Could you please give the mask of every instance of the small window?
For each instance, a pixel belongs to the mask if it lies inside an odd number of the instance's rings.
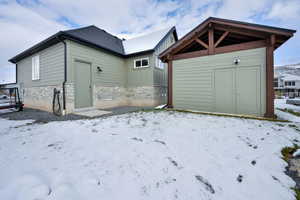
[[[40,78],[40,64],[39,55],[35,55],[37,56],[32,57],[32,80],[39,80]]]
[[[292,86],[295,86],[295,82],[293,80],[291,83]]]
[[[136,69],[137,67],[141,67],[141,60],[137,60],[136,59],[135,64]]]
[[[142,66],[148,66],[148,59],[142,59]]]
[[[149,58],[141,58],[143,59],[138,59],[134,60],[134,68],[140,68],[149,67]]]
[[[164,69],[164,64],[158,57],[157,55],[156,58],[156,67],[162,69]]]

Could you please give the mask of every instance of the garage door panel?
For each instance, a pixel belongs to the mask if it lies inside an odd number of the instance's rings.
[[[199,70],[199,67],[187,66],[183,67],[179,65],[180,66],[174,66],[173,70],[174,74],[173,77],[175,81],[173,83],[174,90],[173,91],[173,102],[177,109],[184,109],[188,106],[189,109],[199,110],[199,109],[207,111],[211,110],[212,106],[213,98],[212,87],[212,83],[211,79],[212,75],[211,69],[210,71],[204,70]]]
[[[260,66],[251,66],[253,67],[248,67],[238,68],[236,73],[237,97],[237,113],[244,114],[250,114],[259,115],[260,113],[260,80]]]
[[[264,114],[265,110],[265,77],[266,48],[259,48],[257,49],[245,50],[222,54],[177,60],[173,60],[173,104],[175,108],[215,112],[247,114],[251,114],[260,116]],[[236,66],[233,62],[234,58],[238,58],[242,61]]]
[[[233,69],[217,69],[219,70],[215,70],[215,109],[217,112],[228,113],[235,113],[235,100],[234,98],[235,94],[234,90],[235,90],[234,82],[235,70]]]

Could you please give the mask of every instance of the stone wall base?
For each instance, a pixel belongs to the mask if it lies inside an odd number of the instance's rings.
[[[55,87],[57,90],[62,90],[62,85],[55,85],[53,86],[34,87],[28,88],[21,88],[20,91],[20,96],[23,102],[25,107],[33,108],[47,111],[52,112],[53,91]],[[62,106],[62,94],[60,94],[60,100]]]
[[[166,87],[155,87],[151,86],[137,87],[123,88],[125,87],[103,87],[95,85],[93,89],[93,107],[101,109],[114,107],[125,106],[155,106],[166,103]],[[52,112],[53,91],[55,87],[56,88],[61,91],[60,96],[60,103],[63,108],[62,85],[56,85],[54,86],[49,86],[37,87],[25,88],[21,89],[21,96],[26,107],[34,108]],[[74,112],[75,108],[75,101],[74,84],[66,84],[66,113],[70,113]]]

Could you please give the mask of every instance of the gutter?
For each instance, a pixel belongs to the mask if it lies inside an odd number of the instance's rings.
[[[58,40],[64,44],[64,80],[62,84],[62,88],[63,102],[63,106],[62,115],[65,115],[66,111],[66,102],[65,87],[67,80],[67,45],[65,41],[60,39],[61,38],[57,37]]]

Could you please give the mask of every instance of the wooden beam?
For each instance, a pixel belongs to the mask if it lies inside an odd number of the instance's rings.
[[[215,44],[214,47],[216,48],[225,38],[229,33],[229,31],[227,31],[222,34],[222,35]]]
[[[242,23],[232,22],[228,21],[230,20],[220,19],[215,19],[210,21],[216,24],[222,24],[227,26],[236,27],[243,29],[252,30],[263,32],[267,32],[269,34],[276,34],[281,35],[292,36],[293,34],[292,32],[288,32],[285,30],[279,30],[278,28],[266,27],[257,25],[249,24],[241,22]]]
[[[198,38],[196,38],[195,41],[197,42],[202,46],[207,49],[208,49],[208,45]]]
[[[173,92],[172,94],[173,90],[173,65],[172,60],[168,60],[168,100],[167,105],[169,108],[173,108]]]
[[[268,36],[267,35],[266,33],[262,33],[257,31],[249,30],[245,30],[238,28],[232,27],[221,25],[215,25],[215,29],[217,30],[224,31],[229,31],[229,32],[238,34],[246,36],[259,38],[264,39]]]
[[[215,51],[216,54],[225,53],[236,51],[245,50],[250,49],[263,47],[267,46],[266,41],[264,40],[257,40],[259,41],[247,42],[238,44],[230,45],[222,47],[216,48]]]
[[[188,45],[192,43],[195,39],[196,38],[201,36],[207,32],[207,29],[202,30],[204,31],[198,32],[194,32],[196,33],[192,36],[194,37],[190,37],[186,39],[187,40],[181,42],[182,44],[177,47],[176,47],[171,51],[171,55],[172,53],[173,55],[177,53]],[[175,45],[179,45],[177,44],[175,43]]]
[[[211,24],[210,25],[208,33],[209,43],[208,47],[209,45],[208,51],[209,49],[209,54],[212,55],[210,54],[214,54],[214,48],[215,50],[214,45],[214,30]]]
[[[191,38],[195,37],[195,35],[198,35],[198,37],[206,32],[207,30],[206,27],[209,22],[209,20],[206,20],[184,36],[179,40],[177,42],[172,45],[172,48],[168,48],[161,53],[161,57],[165,56],[166,54],[171,52],[173,54],[177,53],[178,51],[180,51],[180,49],[179,50],[176,50],[177,48],[181,48],[181,49],[184,48],[184,46],[188,45]],[[182,48],[180,47],[183,46]],[[185,44],[186,42],[187,44]]]
[[[274,117],[274,90],[273,86],[274,72],[274,48],[275,42],[276,40],[275,35],[271,35],[269,39],[268,38],[268,43],[266,55],[266,99],[266,110],[265,117],[275,118]]]
[[[258,40],[260,41],[247,42],[239,44],[231,45],[226,46],[222,47],[215,48],[215,54],[218,54],[231,52],[250,49],[264,47],[268,46],[265,40]],[[174,60],[185,59],[204,56],[212,55],[210,54],[208,48],[207,50],[203,50],[185,53],[175,55],[171,58]]]
[[[209,55],[208,54],[208,50],[199,50],[201,51],[197,51],[186,53],[184,53],[176,55],[173,56],[173,60],[185,59],[190,58],[205,56]]]

